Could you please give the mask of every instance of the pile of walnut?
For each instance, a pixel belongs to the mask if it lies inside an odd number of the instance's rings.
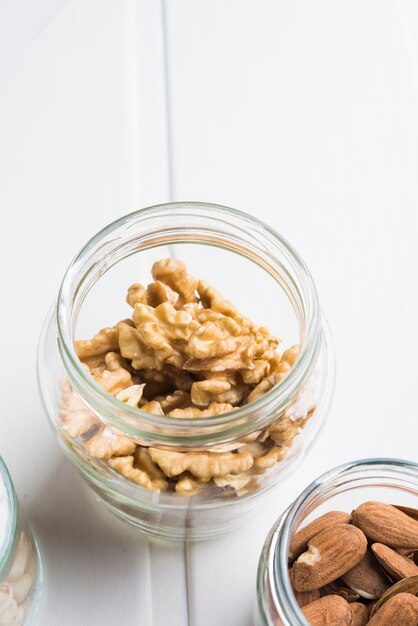
[[[152,270],[153,282],[146,288],[139,284],[130,286],[126,300],[133,309],[132,318],[100,331],[93,339],[76,341],[76,351],[81,361],[98,384],[121,401],[156,415],[188,419],[217,416],[253,401],[269,390],[285,376],[297,358],[298,346],[291,347],[280,356],[277,350],[279,342],[266,328],[255,325],[204,281],[193,278],[180,260],[164,259],[154,263]],[[283,458],[292,441],[313,411],[314,407],[295,420],[284,414],[265,431],[255,433],[221,451],[182,452],[143,446],[104,425],[86,406],[68,381],[63,381],[61,417],[68,435],[79,439],[90,456],[106,460],[112,468],[130,480],[153,492],[172,490],[193,496],[209,483],[219,488],[229,488],[240,494],[255,486],[257,476]]]
[[[366,626],[418,626],[418,510],[379,502],[366,502],[355,509],[351,515],[340,511],[333,511],[321,516],[296,533],[290,545],[290,577],[296,599],[306,618],[312,626]]]

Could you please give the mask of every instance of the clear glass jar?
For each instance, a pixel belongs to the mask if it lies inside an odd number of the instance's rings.
[[[259,506],[259,497],[281,481],[285,474],[302,460],[306,449],[316,437],[328,412],[334,384],[334,360],[329,334],[320,311],[316,290],[310,274],[297,252],[274,230],[251,216],[225,207],[196,203],[177,203],[153,207],[130,214],[107,226],[88,242],[71,263],[63,279],[57,302],[50,312],[41,335],[38,365],[41,392],[48,415],[63,449],[104,504],[115,513],[149,535],[174,539],[201,539],[225,532],[245,522],[249,514]],[[75,338],[94,335],[99,328],[126,317],[126,311],[117,309],[116,302],[123,303],[127,285],[149,275],[153,260],[171,255],[185,261],[191,273],[209,282],[240,309],[244,315],[280,335],[285,349],[296,343],[300,346],[299,356],[287,375],[276,386],[253,402],[226,414],[208,418],[186,419],[154,415],[122,403],[96,384],[77,358],[74,347]],[[88,454],[82,440],[70,437],[59,417],[63,379],[98,419],[114,432],[122,433],[144,447],[152,446],[175,451],[218,452],[236,450],[285,417],[294,425],[304,425],[282,448],[283,458],[267,471],[252,476],[249,486],[209,486],[196,495],[186,496],[171,492],[151,493],[117,473],[107,463]]]
[[[324,474],[309,485],[295,501],[281,516],[271,530],[264,545],[259,563],[257,578],[257,597],[254,620],[254,626],[310,626],[297,605],[290,582],[288,564],[288,558],[290,542],[300,526],[306,524],[328,511],[339,510],[350,512],[362,503],[368,501],[378,501],[417,508],[418,502],[418,464],[402,460],[377,458],[357,461],[340,466]]]
[[[21,511],[11,479],[5,463],[0,456],[0,622],[1,626],[19,626],[33,624],[38,609],[42,580],[42,568],[39,550],[30,528]]]

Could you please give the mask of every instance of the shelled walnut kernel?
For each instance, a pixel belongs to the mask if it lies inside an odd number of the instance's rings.
[[[192,277],[183,262],[175,259],[161,259],[152,266],[153,282],[146,287],[136,283],[129,287],[126,301],[133,309],[132,319],[124,319],[111,328],[102,329],[93,339],[76,341],[76,352],[83,365],[98,384],[122,402],[156,415],[183,419],[210,418],[232,411],[253,401],[268,391],[288,373],[298,357],[299,347],[295,344],[280,355],[277,349],[280,341],[264,327],[257,326],[207,283]],[[315,409],[315,402],[311,400],[304,414],[290,417],[285,412],[266,429],[249,435],[244,439],[215,450],[178,451],[143,446],[105,425],[85,404],[66,379],[62,384],[61,418],[66,433],[80,444],[91,457],[104,460],[122,476],[152,492],[170,491],[185,495],[196,495],[204,489],[227,490],[238,496],[256,488],[259,475],[282,460],[298,434]]]

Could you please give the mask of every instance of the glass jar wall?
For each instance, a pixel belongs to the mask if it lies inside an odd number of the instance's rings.
[[[312,483],[306,489],[282,515],[272,529],[265,542],[259,563],[257,579],[257,596],[254,620],[254,626],[309,626],[295,599],[289,576],[289,547],[293,537],[300,527],[304,526],[321,515],[331,511],[345,511],[349,513],[361,504],[368,501],[383,502],[417,509],[418,499],[418,465],[412,462],[394,459],[369,459],[346,464],[327,472]]]
[[[41,561],[37,545],[34,539],[30,528],[21,511],[12,482],[4,461],[0,457],[0,622],[1,626],[28,626],[34,623],[34,619],[38,609],[42,578]]]
[[[57,302],[50,312],[41,336],[38,363],[40,386],[47,413],[63,449],[104,504],[115,513],[149,535],[174,539],[201,539],[225,532],[244,522],[259,505],[259,499],[301,462],[306,449],[318,434],[328,412],[334,382],[334,365],[329,333],[323,319],[312,277],[297,252],[270,227],[243,213],[223,207],[196,203],[177,203],[148,208],[122,218],[101,231],[80,251],[65,274]],[[280,337],[281,364],[288,360],[286,372],[277,383],[266,380],[265,393],[238,407],[216,415],[194,414],[193,419],[175,414],[154,414],[117,398],[101,387],[75,353],[75,339],[93,336],[99,329],[124,319],[124,332],[132,333],[133,320],[127,320],[126,290],[131,283],[147,282],[154,261],[168,257],[185,260],[189,272],[214,286],[234,306],[234,322],[249,319]],[[130,383],[161,382],[154,371],[130,369]],[[190,388],[177,389],[187,396]],[[145,312],[154,315],[154,309],[147,307]],[[113,454],[109,459],[109,440]]]

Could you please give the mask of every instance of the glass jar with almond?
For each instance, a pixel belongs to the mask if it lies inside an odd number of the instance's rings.
[[[368,459],[347,464],[332,470],[315,480],[280,517],[267,538],[260,559],[257,578],[257,598],[254,620],[254,626],[308,626],[312,624],[348,624],[352,626],[378,626],[382,624],[414,626],[418,623],[418,465],[412,462],[394,459]]]
[[[225,532],[244,522],[259,503],[260,498],[284,479],[286,473],[298,464],[317,435],[328,411],[334,382],[333,352],[311,276],[297,252],[276,231],[249,215],[220,206],[192,203],[177,203],[148,208],[121,218],[101,231],[78,253],[64,277],[57,301],[50,312],[41,336],[38,363],[40,386],[46,409],[63,449],[108,508],[149,535],[175,539],[201,539]]]

